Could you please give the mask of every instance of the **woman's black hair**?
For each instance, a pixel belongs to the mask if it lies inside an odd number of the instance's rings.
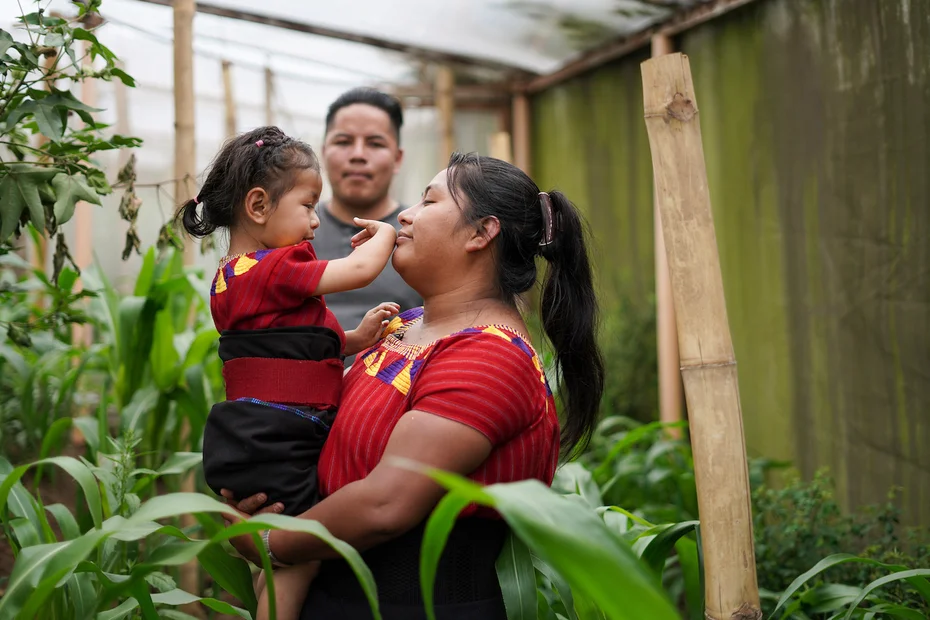
[[[566,457],[586,447],[598,420],[599,405],[604,386],[604,363],[596,338],[598,307],[586,244],[584,223],[576,207],[560,191],[551,191],[547,194],[551,207],[551,217],[544,216],[547,200],[533,180],[516,166],[498,159],[471,154],[454,153],[449,161],[447,182],[452,198],[462,207],[467,222],[476,224],[489,217],[495,217],[500,222],[500,231],[493,243],[500,298],[514,305],[518,295],[530,289],[537,280],[536,256],[545,257],[548,267],[542,289],[540,313],[544,329],[555,350],[558,376],[567,396],[563,397],[562,451]],[[547,225],[553,241],[545,244]]]
[[[319,159],[309,145],[286,135],[277,127],[266,125],[227,140],[209,167],[209,171],[197,197],[186,202],[179,209],[176,217],[191,236],[204,238],[219,228],[229,228],[235,224],[238,212],[243,206],[248,192],[255,187],[261,187],[269,193],[272,204],[293,187],[297,177],[293,172],[302,169],[320,171]]]

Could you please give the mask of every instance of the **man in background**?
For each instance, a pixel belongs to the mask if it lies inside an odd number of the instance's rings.
[[[346,257],[352,250],[349,239],[360,230],[353,222],[354,217],[387,222],[400,229],[397,217],[403,207],[389,196],[391,184],[402,163],[403,151],[400,147],[400,135],[403,119],[400,103],[391,95],[369,88],[355,88],[341,95],[329,107],[326,118],[326,132],[321,154],[332,192],[331,201],[319,204],[320,227],[313,246],[319,259],[330,260]],[[390,263],[372,284],[365,288],[326,296],[327,305],[347,330],[356,326],[368,310],[382,302],[390,301],[398,303],[403,310],[422,305],[422,300],[400,277]]]

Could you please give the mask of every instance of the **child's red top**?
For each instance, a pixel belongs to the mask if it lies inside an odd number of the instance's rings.
[[[313,296],[328,262],[317,258],[309,240],[299,244],[282,248],[262,250],[235,256],[221,263],[211,286],[211,312],[218,331],[235,330],[252,330],[281,327],[310,326],[328,327],[338,334],[344,348],[345,334],[335,317],[328,309],[322,296]]]

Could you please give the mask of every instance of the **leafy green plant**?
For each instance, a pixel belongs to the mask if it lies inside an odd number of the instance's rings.
[[[651,298],[647,304],[637,304],[624,297],[605,316],[599,332],[599,342],[604,356],[607,380],[601,404],[601,414],[604,418],[617,416],[634,419],[642,423],[647,423],[657,418],[658,389],[655,304]]]
[[[331,544],[354,568],[377,612],[373,578],[355,550],[334,538],[318,523],[277,515],[263,515],[224,529],[215,522],[215,515],[235,514],[227,505],[204,495],[189,493],[158,494],[143,502],[139,497],[161,477],[182,474],[200,462],[200,453],[176,454],[157,470],[134,467],[134,449],[138,442],[130,437],[120,441],[108,440],[110,450],[98,452],[97,463],[66,457],[53,457],[15,468],[0,459],[0,522],[17,559],[0,602],[0,617],[82,620],[93,618],[112,620],[139,615],[146,620],[179,616],[173,608],[195,602],[219,612],[250,619],[256,607],[249,567],[243,560],[230,556],[223,547],[231,536],[257,533],[269,527],[309,532]],[[61,504],[45,506],[19,482],[28,469],[42,465],[58,467],[74,478],[82,491],[89,522],[84,524]],[[216,598],[204,597],[177,588],[174,579],[167,572],[195,558],[223,589],[237,597],[248,609],[239,608]],[[199,539],[169,523],[186,514],[195,514],[208,538]]]
[[[221,365],[216,351],[219,336],[207,311],[208,290],[201,271],[183,266],[183,254],[172,247],[160,252],[151,247],[143,257],[143,263],[131,295],[121,296],[100,270],[92,269],[85,276],[85,286],[97,292],[88,311],[100,326],[100,365],[107,369],[106,382],[112,386],[112,394],[105,394],[109,405],[120,414],[115,422],[116,432],[134,431],[145,440],[140,448],[152,466],[177,450],[198,450],[207,413],[222,391]],[[97,421],[105,435],[110,421],[105,417]]]
[[[495,508],[510,526],[512,533],[498,562],[498,573],[509,619],[549,618],[672,619],[680,616],[662,588],[663,575],[672,550],[692,555],[690,565],[698,566],[696,546],[687,546],[687,535],[695,530],[696,523],[655,526],[615,507],[594,507],[599,497],[589,494],[560,494],[535,480],[482,487],[463,478],[434,470],[430,475],[449,490],[432,515],[427,525],[421,558],[422,589],[428,616],[433,619],[432,588],[441,552],[456,517],[466,505],[474,503]]]
[[[94,154],[102,151],[140,146],[140,139],[118,135],[102,136],[106,125],[97,122],[92,115],[98,110],[83,103],[72,94],[66,85],[91,80],[120,80],[128,86],[134,86],[134,80],[118,67],[116,55],[98,40],[93,31],[100,21],[94,12],[101,2],[74,2],[82,27],[61,18],[48,15],[37,1],[37,11],[20,16],[19,24],[28,39],[24,42],[5,30],[0,30],[0,145],[9,155],[0,160],[0,244],[28,225],[43,235],[57,236],[54,281],[66,260],[72,261],[64,238],[58,231],[72,216],[79,200],[99,205],[101,197],[113,191],[103,172],[93,161]],[[34,147],[29,138],[39,133],[46,139]],[[85,54],[97,64],[83,62]],[[75,118],[82,120],[80,126],[71,122]]]
[[[881,506],[868,506],[852,512],[844,512],[834,497],[832,479],[822,469],[810,483],[792,476],[782,488],[759,487],[753,494],[757,567],[760,586],[772,594],[763,600],[763,608],[770,613],[774,610],[781,591],[785,617],[828,618],[854,601],[868,586],[884,579],[890,571],[921,570],[930,569],[930,547],[925,530],[902,530],[893,495]],[[919,614],[930,614],[926,591],[914,586],[915,581],[890,580],[882,583],[881,596],[870,594],[871,606],[886,605],[893,609],[905,608]],[[910,615],[894,616],[893,611],[883,611],[894,617],[926,617]]]

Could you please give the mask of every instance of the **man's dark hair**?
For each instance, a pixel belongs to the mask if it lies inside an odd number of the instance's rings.
[[[341,109],[354,104],[364,104],[380,109],[388,115],[398,143],[400,143],[400,131],[403,124],[403,112],[399,101],[391,95],[372,88],[360,87],[347,91],[341,95],[329,106],[325,120],[327,134],[331,128],[335,116]]]

